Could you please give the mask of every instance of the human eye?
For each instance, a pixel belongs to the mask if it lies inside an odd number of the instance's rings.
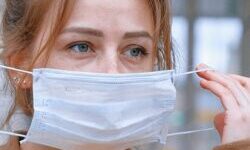
[[[124,53],[124,54],[130,58],[135,59],[143,57],[147,55],[148,53],[146,49],[140,46],[132,45],[133,46],[129,46]]]
[[[79,43],[74,43],[69,46],[69,50],[74,53],[78,53],[85,54],[89,53],[93,51],[91,48],[90,44],[86,42],[83,42]]]

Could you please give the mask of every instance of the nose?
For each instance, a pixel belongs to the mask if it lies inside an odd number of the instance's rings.
[[[101,66],[102,69],[101,69],[103,73],[116,74],[122,73],[122,71],[123,73],[122,68],[120,64],[119,55],[118,53],[113,51],[113,53],[110,53],[106,54],[104,58],[102,59]]]
[[[112,62],[110,61],[106,63],[105,62],[105,67],[104,72],[106,73],[113,74],[117,74],[122,73],[122,72],[118,66],[119,66],[118,63],[119,62],[113,61]]]

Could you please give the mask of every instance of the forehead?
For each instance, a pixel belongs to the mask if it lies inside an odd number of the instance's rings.
[[[103,30],[112,30],[125,31],[132,30],[130,31],[146,30],[151,33],[153,33],[153,19],[151,10],[146,0],[76,0],[76,3],[73,9],[73,11],[66,26],[67,27],[72,26],[85,27],[89,27],[98,29]]]

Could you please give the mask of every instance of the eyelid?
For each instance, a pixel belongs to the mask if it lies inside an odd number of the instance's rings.
[[[93,46],[90,42],[86,41],[76,41],[78,42],[73,42],[67,45],[68,48],[72,48],[72,47],[77,45],[78,44],[86,44],[90,47],[93,47]],[[91,49],[92,49],[93,48],[91,48]]]
[[[142,54],[145,55],[149,54],[149,51],[145,48],[142,46],[134,44],[130,44],[132,45],[128,45],[124,52],[126,52],[132,48],[141,48]]]

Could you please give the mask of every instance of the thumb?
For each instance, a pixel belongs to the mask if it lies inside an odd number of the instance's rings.
[[[215,116],[214,121],[214,123],[215,127],[219,134],[221,138],[222,138],[224,126],[225,126],[225,121],[224,123],[225,119],[225,113],[223,112],[224,113],[219,113],[219,114]]]

